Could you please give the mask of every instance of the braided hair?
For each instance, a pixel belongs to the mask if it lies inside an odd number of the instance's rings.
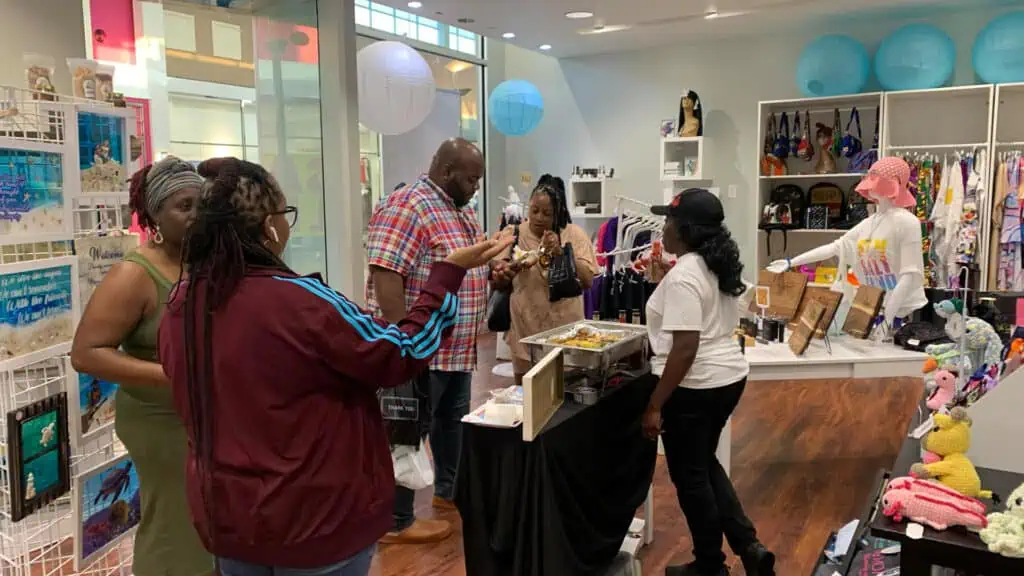
[[[146,193],[147,191],[146,180],[152,168],[152,163],[135,172],[130,179],[129,198],[129,207],[132,212],[137,217],[139,226],[146,230],[153,230],[156,226],[153,215],[150,214],[146,207]]]
[[[214,311],[226,303],[251,267],[275,269],[285,273],[292,273],[287,265],[264,244],[263,223],[283,204],[284,196],[275,179],[261,166],[234,158],[216,158],[201,163],[198,169],[200,175],[206,178],[198,204],[196,217],[187,234],[182,255],[182,271],[188,274],[183,304],[185,353],[187,360],[187,392],[204,505],[209,516],[212,507],[210,478],[212,473],[214,434],[212,407],[214,391],[212,354]]]
[[[567,227],[572,221],[568,208],[564,181],[560,177],[556,177],[549,174],[544,174],[539,179],[536,187],[531,194],[531,198],[537,194],[542,193],[547,195],[551,203],[554,217],[553,222],[554,231],[559,233]]]

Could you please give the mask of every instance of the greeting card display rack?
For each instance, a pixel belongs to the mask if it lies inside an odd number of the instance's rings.
[[[67,356],[80,309],[86,304],[77,302],[80,291],[72,239],[112,228],[126,228],[127,176],[134,167],[131,158],[131,138],[136,128],[133,111],[62,96],[43,99],[27,90],[0,86],[0,153],[6,160],[0,171],[0,276],[25,268],[71,265],[72,330],[63,343],[0,361],[0,415],[19,409],[67,389]],[[0,553],[0,574],[7,576],[53,576],[70,573],[89,575],[131,574],[132,538],[125,538],[90,565],[75,568],[75,522],[72,503],[75,494],[65,494],[18,522],[11,520],[11,481],[8,459],[6,430],[0,433]],[[121,153],[119,180],[101,194],[82,193],[82,150],[78,132],[85,116],[125,120],[120,142],[108,144],[95,160],[112,149]],[[71,477],[123,455],[124,451],[112,428],[71,449]],[[25,173],[34,174],[47,184],[38,192],[48,209],[34,208],[27,192],[20,198],[11,192],[25,186]],[[68,394],[69,402],[78,402],[77,390]],[[38,209],[43,216],[33,218],[32,212]]]

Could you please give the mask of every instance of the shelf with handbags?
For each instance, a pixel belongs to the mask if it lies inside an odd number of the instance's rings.
[[[868,215],[868,206],[858,194],[850,192],[878,155],[883,105],[882,92],[833,97],[759,102],[759,129],[758,180],[755,223],[758,230],[756,245],[758,269],[775,259],[796,255],[815,247],[832,241],[841,233]]]

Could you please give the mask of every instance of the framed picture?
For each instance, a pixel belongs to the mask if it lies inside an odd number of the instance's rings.
[[[663,138],[667,138],[675,136],[675,125],[676,121],[673,119],[666,119],[661,121],[660,128],[660,133]]]
[[[109,235],[78,238],[74,240],[74,246],[78,261],[78,274],[81,308],[84,309],[96,288],[113,265],[123,260],[126,255],[139,246],[139,237],[135,235]]]
[[[12,520],[16,522],[70,491],[70,452],[68,428],[67,395],[62,392],[16,410],[7,413],[7,435],[8,441],[7,460],[10,472],[11,510]]]
[[[865,339],[869,336],[874,324],[875,319],[881,311],[885,293],[882,289],[861,284],[857,289],[853,303],[848,313],[842,331],[856,338]]]
[[[126,454],[96,467],[75,478],[74,484],[75,552],[75,570],[80,571],[113,547],[122,539],[133,533],[141,518],[140,487],[137,471],[132,460]]]
[[[11,370],[21,368],[44,359],[69,353],[79,312],[79,296],[76,258],[72,256],[0,265],[0,370]]]
[[[70,360],[66,360],[67,393],[69,400],[69,430],[75,446],[81,446],[105,431],[113,428],[116,412],[114,397],[118,388],[117,384],[94,377],[88,374],[75,372],[70,365]]]
[[[72,206],[65,190],[65,146],[47,143],[19,142],[16,148],[0,145],[0,244],[9,244],[43,242],[72,239],[73,234]]]
[[[77,151],[80,182],[78,192],[85,195],[103,195],[107,196],[128,193],[130,172],[132,167],[131,136],[135,135],[137,118],[136,109],[106,107],[80,103],[76,106],[77,126],[71,127]]]
[[[755,286],[755,305],[763,310],[770,307],[770,287],[758,285],[759,286]]]

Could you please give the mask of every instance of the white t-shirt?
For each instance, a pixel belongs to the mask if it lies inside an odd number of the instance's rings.
[[[923,286],[923,262],[920,221],[912,213],[904,209],[896,208],[877,212],[854,227],[838,240],[841,249],[853,265],[858,281],[862,284],[886,290],[886,302],[903,274],[911,274],[911,288],[904,303],[896,313],[896,317],[904,317],[928,303]]]
[[[689,388],[715,388],[731,385],[746,377],[749,372],[749,366],[737,342],[732,335],[739,322],[744,299],[725,294],[719,290],[717,277],[707,267],[702,257],[692,253],[680,257],[676,264],[659,284],[647,303],[647,323],[650,342],[655,355],[652,361],[652,372],[658,376],[662,375],[673,341],[673,331],[696,331],[700,333],[699,346],[694,362],[679,386]]]

